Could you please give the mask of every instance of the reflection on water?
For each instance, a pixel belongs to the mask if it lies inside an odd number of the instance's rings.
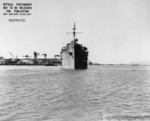
[[[133,118],[138,115],[137,119],[142,120],[139,115],[144,115],[145,117],[150,119],[149,115],[150,111],[150,69],[147,67],[119,67],[92,66],[87,70],[64,70],[59,67],[29,66],[0,66],[0,121],[90,121],[94,121],[107,120],[111,119],[116,121],[118,117],[127,120]]]

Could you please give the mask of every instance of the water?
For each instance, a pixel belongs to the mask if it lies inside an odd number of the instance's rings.
[[[111,118],[111,120],[118,120],[114,116],[119,116],[122,118],[127,117],[123,120],[129,120],[129,115],[131,119],[135,116],[146,115],[146,120],[150,120],[150,67],[128,66],[92,66],[87,70],[65,70],[58,67],[46,66],[0,66],[0,121],[93,121],[110,120],[107,118]],[[138,117],[137,121],[138,120],[145,120]]]

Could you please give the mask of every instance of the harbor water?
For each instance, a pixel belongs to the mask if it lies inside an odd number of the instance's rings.
[[[150,120],[150,68],[147,66],[91,66],[86,70],[65,70],[58,66],[0,66],[0,121],[111,121],[140,120],[138,121]]]

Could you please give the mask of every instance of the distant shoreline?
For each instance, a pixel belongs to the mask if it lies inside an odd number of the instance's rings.
[[[150,65],[133,65],[125,64],[121,65],[117,64],[100,64],[98,65],[88,65],[90,66],[94,66],[107,67],[139,67],[146,66],[150,66]],[[23,65],[25,64],[18,64],[14,65],[8,64],[0,64],[0,66],[46,66],[42,64],[41,65],[39,64],[40,65],[29,64]],[[60,66],[62,65],[57,65]],[[52,66],[53,66],[53,65],[52,64]]]

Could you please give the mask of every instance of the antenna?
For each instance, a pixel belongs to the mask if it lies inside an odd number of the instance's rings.
[[[76,23],[74,22],[73,32],[65,32],[68,34],[73,34],[73,38],[75,42],[76,36],[76,34],[80,34],[84,32],[76,32]]]
[[[74,21],[74,25],[73,32],[74,39],[75,41],[76,31],[75,33],[76,27],[76,23]]]

